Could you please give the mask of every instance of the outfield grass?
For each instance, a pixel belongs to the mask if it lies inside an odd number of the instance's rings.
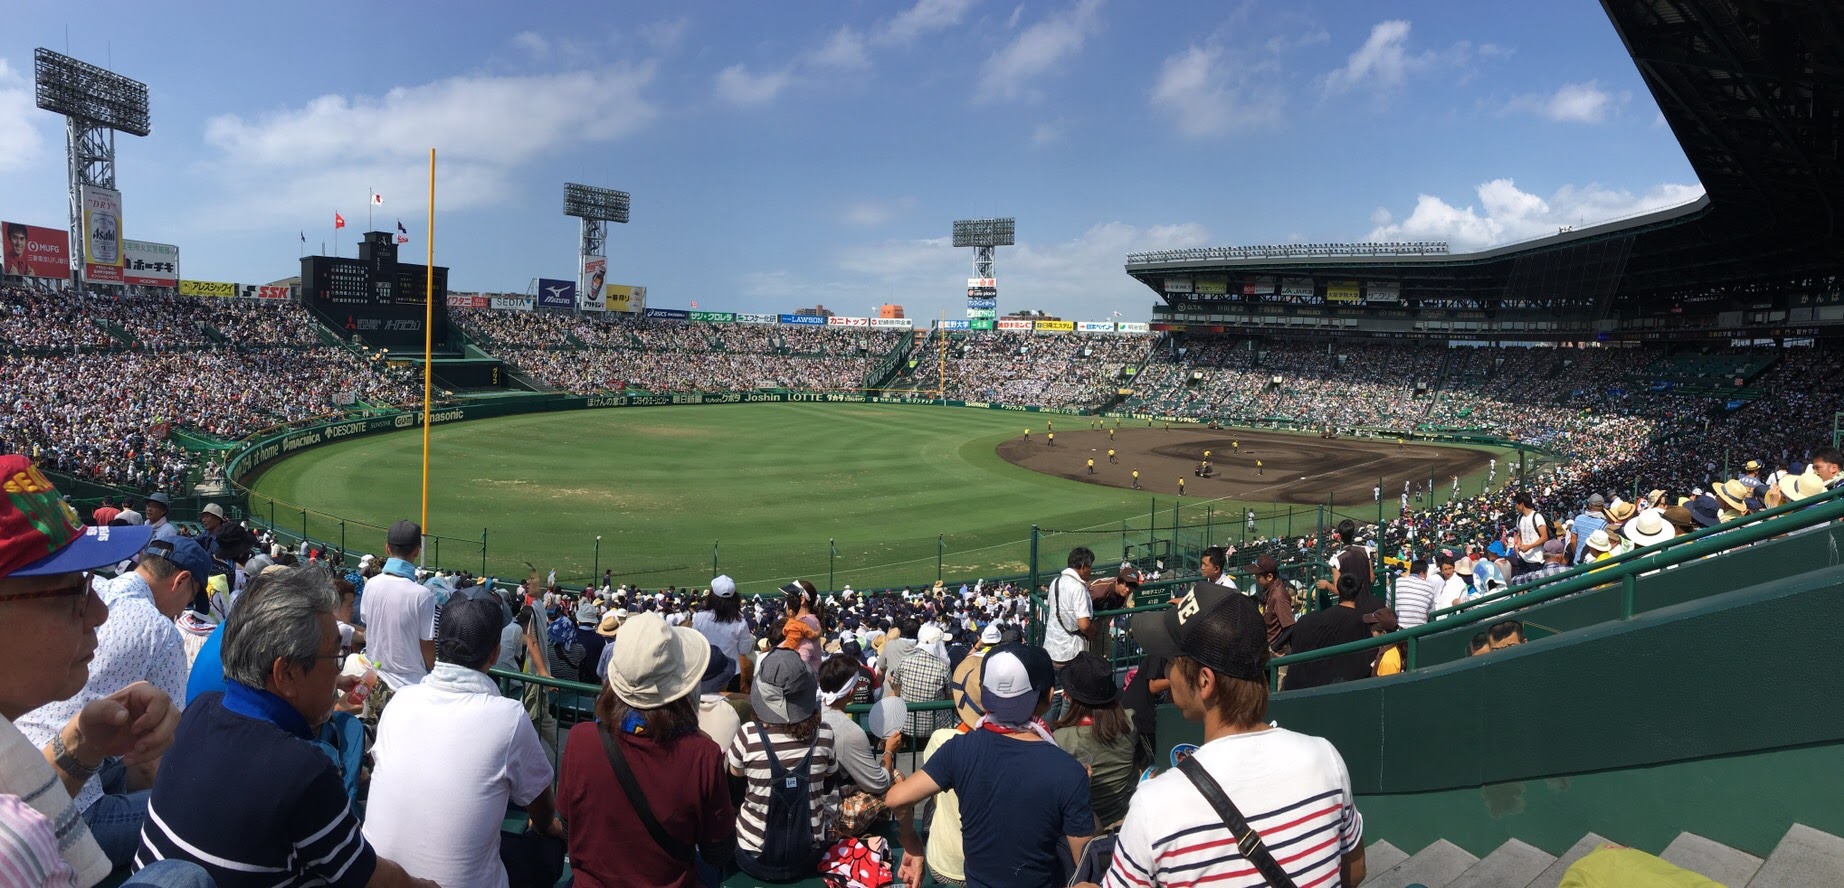
[[[616,579],[655,586],[707,583],[714,570],[734,576],[746,591],[762,591],[798,576],[820,585],[868,587],[933,580],[939,571],[950,579],[1026,572],[1032,526],[1098,531],[1048,542],[1041,564],[1054,570],[1075,538],[1117,558],[1121,539],[1145,537],[1154,498],[1144,493],[1073,482],[1010,465],[993,453],[998,442],[1053,418],[1064,428],[1086,428],[1087,418],[897,405],[754,404],[530,414],[434,428],[428,531],[441,537],[438,561],[447,566],[480,570],[483,527],[488,572],[522,576],[526,561],[568,583],[588,579],[596,566],[614,569]],[[272,499],[276,524],[360,552],[382,550],[383,525],[419,512],[421,433],[405,431],[322,446],[275,464],[253,483],[252,510],[265,518]],[[1205,509],[1241,515],[1242,503],[1187,501],[1181,520],[1203,522]],[[1158,501],[1160,526],[1171,525],[1173,499]],[[1301,510],[1295,532],[1311,532],[1313,519]]]

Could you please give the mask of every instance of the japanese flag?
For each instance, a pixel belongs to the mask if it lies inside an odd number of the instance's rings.
[[[383,201],[382,195],[374,192],[371,197],[372,203],[375,205],[382,205]]]

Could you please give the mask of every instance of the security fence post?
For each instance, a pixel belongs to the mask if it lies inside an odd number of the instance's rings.
[[[488,529],[483,527],[481,542],[481,577],[487,575],[487,545]]]

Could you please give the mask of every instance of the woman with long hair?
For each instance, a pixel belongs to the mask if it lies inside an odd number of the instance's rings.
[[[1104,829],[1124,820],[1137,777],[1134,765],[1135,731],[1128,711],[1122,707],[1109,663],[1091,652],[1082,652],[1063,669],[1061,676],[1068,705],[1051,730],[1058,746],[1074,755],[1090,772],[1090,803],[1099,824]]]
[[[754,638],[742,613],[742,606],[734,581],[725,574],[712,579],[710,590],[705,595],[702,607],[692,615],[691,627],[700,633],[736,665],[737,672],[728,687],[732,691],[747,686],[755,655]]]
[[[783,639],[780,646],[795,650],[812,673],[817,676],[824,654],[821,642],[826,630],[822,606],[815,587],[806,580],[795,580],[779,588],[785,598],[788,618],[783,630]]]
[[[713,649],[697,631],[669,626],[655,613],[640,613],[625,622],[609,664],[606,687],[596,702],[596,721],[576,724],[568,734],[559,780],[558,809],[570,826],[567,849],[577,885],[586,886],[658,885],[679,888],[719,884],[719,870],[732,856],[736,821],[723,768],[723,751],[699,730],[697,689]],[[647,827],[647,817],[639,813],[643,805],[673,848],[667,849]],[[622,771],[632,775],[634,797],[623,784]],[[682,852],[695,847],[698,857]]]

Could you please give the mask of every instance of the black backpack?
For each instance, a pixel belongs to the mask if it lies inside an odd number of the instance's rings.
[[[771,773],[761,856],[762,864],[776,868],[804,868],[813,866],[819,857],[813,842],[810,768],[818,733],[809,744],[806,754],[791,772],[783,766],[765,729],[759,722],[752,725],[761,739]]]

